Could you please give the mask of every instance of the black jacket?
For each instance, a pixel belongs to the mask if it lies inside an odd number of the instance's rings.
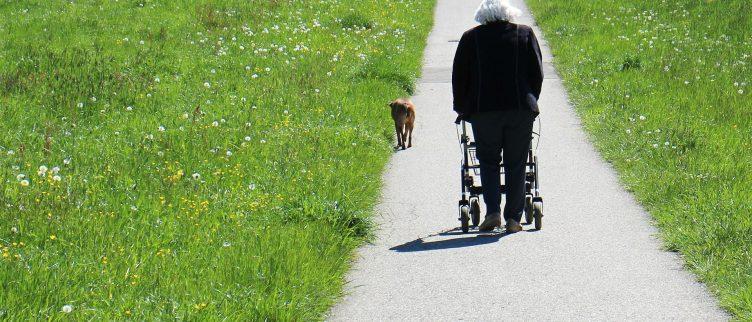
[[[462,117],[479,112],[516,109],[530,109],[538,116],[539,111],[537,102],[540,94],[543,78],[541,55],[539,45],[533,31],[529,26],[505,22],[495,22],[475,27],[465,32],[458,45],[454,60],[452,78],[454,101],[454,109]]]

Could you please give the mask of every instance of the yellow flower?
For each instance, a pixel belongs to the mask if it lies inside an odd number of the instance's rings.
[[[52,236],[51,234],[49,238],[52,240],[56,240],[57,238],[54,234]]]

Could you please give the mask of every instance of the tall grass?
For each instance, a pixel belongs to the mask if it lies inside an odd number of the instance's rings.
[[[752,319],[752,108],[752,69],[752,3],[744,0],[715,1],[563,0],[548,1],[530,0],[530,4],[552,47],[557,65],[579,113],[603,155],[619,170],[623,182],[651,212],[661,230],[667,248],[681,253],[687,266],[718,295],[721,305],[742,320]]]
[[[392,149],[386,102],[409,91],[419,70],[422,49],[431,24],[433,0],[301,1],[274,0],[128,1],[16,1],[0,3],[0,130],[0,294],[0,317],[13,320],[74,318],[79,319],[146,319],[317,320],[339,294],[352,249],[368,234],[369,217],[379,192],[381,171]]]

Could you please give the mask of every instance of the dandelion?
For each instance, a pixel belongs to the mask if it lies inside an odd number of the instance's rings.
[[[740,94],[744,94],[744,90],[743,89],[739,89],[738,92]]]
[[[204,82],[204,87],[209,88],[211,87],[211,84],[208,82]]]
[[[54,175],[52,178],[54,181],[59,182],[62,180],[61,176],[57,175]]]
[[[83,108],[84,104],[85,103],[79,102],[77,105],[78,108]]]
[[[193,172],[192,177],[195,180],[199,180],[201,177],[202,176],[198,173],[194,173]]]
[[[62,312],[68,314],[66,313],[71,313],[73,309],[73,306],[69,304],[67,304],[63,306],[61,310]]]
[[[231,246],[231,243],[226,241],[223,243],[223,247],[227,247]]]
[[[285,115],[289,114],[288,110],[284,110],[283,112]]]
[[[262,144],[266,143],[266,140],[262,139],[260,141],[261,145]]]
[[[25,179],[24,179],[20,181],[20,185],[23,187],[28,187],[29,185],[29,181]]]
[[[11,156],[15,154],[14,150],[8,150],[7,153],[8,156]]]
[[[165,130],[166,130],[164,126],[159,126],[158,131],[161,132],[165,132]]]
[[[11,227],[10,231],[11,231],[12,234],[14,234],[18,233],[18,231],[17,227]]]
[[[664,146],[669,146],[670,144],[667,140],[665,143],[664,141]]]
[[[229,150],[226,151],[226,156],[227,156],[229,157],[233,155],[233,153]]]
[[[38,170],[37,173],[39,176],[45,176],[48,170],[47,166],[41,165]]]
[[[215,69],[211,69],[210,72],[210,73],[215,74],[216,74],[216,70]]]
[[[251,67],[247,65],[246,67],[245,65],[245,70],[248,71],[252,70],[251,69]]]
[[[217,127],[219,126],[219,122],[217,121],[213,121],[212,124],[213,127]]]
[[[626,132],[627,134],[631,134],[632,133],[631,129],[627,129]]]
[[[24,179],[25,179],[26,175],[24,174],[18,174],[16,177],[18,181],[20,181]]]
[[[654,149],[655,148],[658,148],[660,146],[656,143],[652,145]]]
[[[51,170],[53,174],[58,174],[60,170],[61,169],[57,166],[56,166],[51,169]]]
[[[270,67],[266,67],[265,70],[266,72],[270,72],[271,70],[271,68]]]
[[[133,109],[133,107],[131,106],[127,106],[126,109],[126,111],[132,111]]]
[[[256,188],[256,187],[255,183],[252,183],[248,185],[249,190],[255,190]]]
[[[250,142],[251,141],[251,137],[250,136],[247,136],[243,139],[247,142]]]
[[[642,121],[646,120],[646,117],[642,115],[641,116],[640,114],[639,119]]]
[[[57,239],[56,235],[52,234],[54,235],[50,235],[49,238],[51,240],[55,240]]]
[[[154,81],[158,83],[160,82],[160,78],[159,77],[155,77]]]
[[[64,165],[70,165],[72,161],[72,159],[71,158],[67,158],[63,160]]]
[[[254,79],[255,79],[259,77],[257,74],[254,74],[250,77]]]
[[[134,205],[133,205],[129,208],[133,211],[138,211],[138,207]]]

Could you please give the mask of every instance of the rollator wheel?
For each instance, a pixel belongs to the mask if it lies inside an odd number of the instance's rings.
[[[524,208],[526,224],[532,224],[534,219],[532,197],[530,196],[526,196],[525,201],[525,208]]]
[[[471,217],[473,226],[476,227],[480,224],[480,205],[478,199],[476,198],[471,201],[470,212]]]
[[[460,214],[461,228],[463,233],[467,233],[469,230],[469,223],[470,219],[469,214],[469,207],[467,206],[461,206],[460,209]]]
[[[542,219],[543,215],[542,212],[542,203],[540,202],[536,202],[534,203],[533,204],[533,211],[535,222],[535,229],[537,230],[541,230],[542,228]]]

